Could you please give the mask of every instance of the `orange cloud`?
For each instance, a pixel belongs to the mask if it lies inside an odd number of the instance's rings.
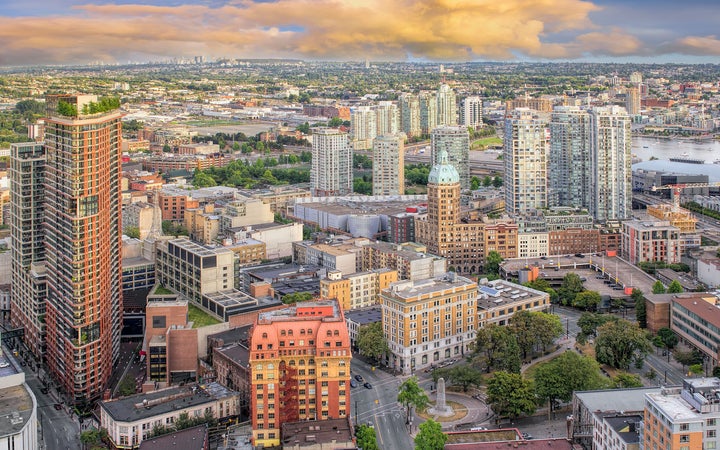
[[[177,56],[207,55],[213,57],[287,57],[341,59],[405,59],[409,57],[439,60],[511,59],[520,54],[546,58],[576,57],[586,53],[627,54],[640,47],[636,39],[624,35],[622,42],[614,38],[623,33],[600,34],[588,16],[599,8],[588,1],[576,0],[284,0],[258,3],[241,0],[218,8],[194,4],[171,7],[166,6],[89,4],[75,7],[69,15],[49,17],[0,17],[0,65],[101,61],[109,62]],[[591,31],[570,42],[545,43],[549,33]]]
[[[690,36],[680,39],[669,46],[668,50],[674,51],[680,53],[696,55],[720,55],[720,39],[713,35],[707,36]]]

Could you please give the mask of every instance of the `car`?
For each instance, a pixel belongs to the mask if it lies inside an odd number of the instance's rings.
[[[604,283],[608,285],[614,284],[614,281],[612,280],[606,280],[608,279],[604,280]]]
[[[366,382],[362,385],[367,389],[372,389],[372,385],[368,382]]]
[[[354,388],[358,386],[357,382],[351,378],[350,383],[351,388]]]
[[[625,289],[621,286],[614,286],[613,289],[616,290],[622,290]]]
[[[546,256],[542,256],[540,257],[542,260],[546,260],[548,258]]]
[[[531,440],[535,438],[530,434],[525,432],[524,432],[522,434],[522,438],[526,440]]]
[[[44,387],[42,388],[41,389],[41,393],[46,394],[48,394],[49,390],[48,388]]]
[[[559,271],[560,270],[559,267],[555,267],[554,270],[555,271]]]
[[[577,253],[576,252],[575,257],[582,258],[585,256],[581,253]]]
[[[602,279],[606,278],[602,275],[599,275],[594,278],[598,279]]]
[[[62,404],[58,403],[56,403],[53,405],[54,409],[59,410],[63,409],[62,408]]]
[[[10,364],[6,362],[0,362],[0,368],[6,368],[10,366]]]
[[[355,375],[355,380],[357,380],[357,381],[362,383],[364,380],[362,376],[362,375],[357,374],[359,375]]]

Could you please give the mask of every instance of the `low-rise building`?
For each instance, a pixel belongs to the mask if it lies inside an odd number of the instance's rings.
[[[698,293],[694,294],[678,294],[672,299],[670,315],[670,327],[678,336],[681,340],[691,345],[703,354],[708,360],[709,367],[717,366],[720,359],[720,308],[717,304],[718,299],[715,295],[707,293]]]
[[[549,294],[522,285],[499,279],[478,285],[478,298],[477,302],[478,320],[478,327],[486,327],[492,324],[503,326],[508,324],[509,320],[516,312],[524,310],[538,312],[547,312],[550,307],[550,299]]]
[[[368,271],[376,269],[389,268],[398,271],[398,280],[420,280],[439,276],[447,272],[447,259],[428,253],[426,249],[421,250],[410,243],[400,245],[383,242],[375,242],[363,246],[361,270]]]
[[[239,412],[239,394],[216,383],[210,383],[203,385],[188,385],[170,388],[139,394],[99,403],[100,413],[100,426],[107,430],[109,439],[117,449],[134,449],[150,436],[154,428],[159,427],[172,428],[181,414],[186,414],[192,419],[201,419],[208,415],[217,419],[236,417]]]
[[[25,374],[15,360],[10,357],[0,354],[0,392],[0,448],[7,449],[27,450],[40,448],[38,429],[38,403],[32,391],[26,382]]]
[[[680,230],[667,222],[649,221],[630,220],[622,222],[622,238],[621,249],[623,258],[632,264],[649,261],[658,261],[673,264],[680,262],[681,256],[681,247]]]
[[[322,298],[334,298],[338,300],[344,310],[351,310],[371,306],[377,303],[382,290],[386,288],[393,282],[398,281],[398,275],[396,270],[388,269],[376,269],[371,271],[355,273],[349,275],[345,275],[340,271],[329,271],[327,277],[320,280],[320,294]]]
[[[324,420],[314,420],[282,423],[281,433],[282,437],[282,450],[322,450],[326,449],[339,450],[356,450],[357,446],[354,441],[354,430],[351,422],[349,417]]]
[[[358,332],[361,327],[375,323],[382,322],[382,309],[378,304],[373,306],[345,312],[345,317],[352,348],[356,348]]]
[[[209,433],[207,424],[203,424],[197,426],[159,436],[155,436],[141,442],[138,450],[165,450],[169,449],[178,450],[209,450]]]

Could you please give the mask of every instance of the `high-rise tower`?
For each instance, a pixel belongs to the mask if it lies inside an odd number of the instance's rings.
[[[118,359],[122,318],[121,275],[121,114],[117,109],[119,102],[87,95],[52,95],[47,98],[48,117],[46,121],[45,148],[47,157],[45,184],[45,243],[47,263],[47,367],[72,402],[79,403],[98,398],[107,387],[114,363]]]
[[[435,92],[429,92],[425,91],[420,93],[418,97],[420,116],[420,129],[423,134],[430,134],[433,129],[437,126],[437,97]]]
[[[373,142],[373,195],[403,195],[405,191],[404,178],[404,140],[401,134],[378,136]]]
[[[10,182],[11,202],[10,215],[12,264],[11,287],[12,297],[11,314],[13,327],[24,328],[26,345],[37,358],[41,358],[45,351],[45,321],[47,288],[46,279],[45,248],[43,224],[44,218],[44,204],[45,150],[42,143],[31,143],[11,144]]]
[[[591,149],[590,116],[588,112],[575,106],[556,106],[553,111],[550,126],[550,148],[548,160],[548,205],[589,208],[591,196]]]
[[[440,156],[443,151],[447,152],[448,163],[453,165],[459,174],[460,178],[461,189],[470,189],[469,152],[470,143],[468,129],[463,126],[439,126],[432,130],[431,137],[431,160],[433,164],[440,164]]]
[[[313,128],[312,160],[311,173],[311,191],[314,196],[338,196],[347,195],[353,192],[352,164],[353,160],[353,152],[347,134],[337,129],[322,127]]]
[[[505,121],[504,152],[505,175],[504,176],[506,213],[514,215],[526,213],[547,207],[547,158],[549,142],[549,133],[544,121],[540,120],[534,112],[526,108],[518,108],[510,112]]]
[[[396,134],[400,131],[398,106],[394,103],[389,101],[381,101],[374,108],[376,119],[376,128],[377,136],[392,134]]]
[[[457,111],[456,96],[454,91],[449,85],[442,83],[437,92],[437,126],[454,126],[458,124],[457,119]]]
[[[376,111],[369,106],[359,106],[351,110],[351,127],[350,136],[354,150],[367,150],[372,148],[372,141],[377,135]]]
[[[400,122],[400,130],[406,134],[409,137],[419,136],[421,134],[420,121],[420,109],[418,97],[414,94],[404,93],[399,96]]]
[[[632,207],[631,130],[630,118],[624,108],[616,106],[594,108],[590,113],[591,129],[592,160],[591,165],[593,189],[590,207],[590,212],[596,220],[607,220],[626,219],[630,215]]]
[[[460,124],[467,127],[477,128],[483,124],[482,117],[482,99],[477,96],[469,96],[462,100],[460,111]]]

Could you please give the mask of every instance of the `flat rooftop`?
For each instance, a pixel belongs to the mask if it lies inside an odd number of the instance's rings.
[[[378,306],[374,306],[366,309],[359,309],[347,311],[345,315],[346,320],[354,322],[362,326],[368,324],[382,321],[382,309]]]
[[[261,312],[258,316],[258,322],[267,322],[297,320],[308,320],[306,319],[317,320],[319,319],[332,321],[340,318],[340,308],[337,300],[333,299],[326,300],[306,301],[290,305],[286,308],[265,312]],[[298,315],[298,308],[305,309],[310,309],[315,307],[320,308],[332,307],[333,316],[313,315]]]
[[[682,398],[680,394],[675,394],[665,395],[659,392],[647,394],[647,397],[668,417],[677,422],[690,421],[704,421],[704,416],[700,413],[695,411],[689,403]]]
[[[414,280],[405,280],[391,283],[389,288],[382,292],[389,292],[392,297],[401,298],[406,300],[416,298],[423,295],[436,293],[441,291],[467,287],[472,286],[476,286],[475,282],[467,278],[456,275],[451,271],[443,276],[432,279]]]
[[[114,400],[100,402],[100,407],[106,410],[109,415],[117,422],[133,422],[150,418],[156,416],[201,405],[237,395],[235,391],[230,390],[217,383],[213,382],[205,385],[188,385],[180,387],[173,387],[156,391],[134,395]]]
[[[281,428],[282,436],[282,443],[290,447],[298,446],[301,447],[307,446],[317,448],[319,444],[328,444],[328,448],[338,448],[334,443],[340,444],[352,441],[353,436],[352,431],[352,427],[348,418],[341,418],[318,421],[306,421],[283,423]]]
[[[18,433],[28,422],[33,412],[35,402],[31,394],[24,383],[19,385],[4,388],[0,389],[0,437]]]
[[[478,287],[479,294],[477,303],[479,308],[489,309],[498,306],[511,304],[515,302],[520,302],[532,298],[550,297],[547,293],[543,292],[521,285],[502,280],[494,280],[484,284],[480,284]]]
[[[420,203],[427,203],[427,195],[400,195],[398,196],[356,196],[334,197],[314,197],[297,199],[295,205],[323,211],[338,215],[358,215],[356,214],[391,215],[406,212],[407,206],[414,206]]]

